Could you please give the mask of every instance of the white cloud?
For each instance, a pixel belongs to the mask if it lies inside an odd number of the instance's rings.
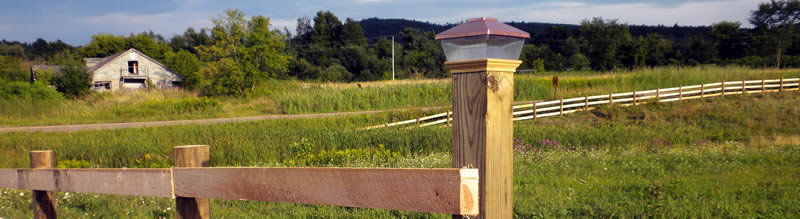
[[[168,12],[170,13],[146,14],[138,14],[116,13],[88,17],[80,20],[80,22],[92,27],[97,31],[93,33],[100,32],[118,34],[138,33],[143,31],[150,30],[169,38],[174,34],[181,34],[189,27],[201,28],[202,27],[209,27],[211,24],[208,15],[196,13],[184,13]]]
[[[485,16],[496,17],[502,21],[521,21],[578,24],[584,19],[590,19],[594,17],[600,17],[612,19],[618,18],[621,22],[633,24],[659,25],[657,24],[671,25],[677,23],[681,25],[707,25],[724,20],[739,21],[746,25],[751,10],[754,10],[761,1],[757,0],[734,0],[730,1],[709,1],[685,3],[670,7],[647,3],[602,4],[598,3],[566,2],[554,2],[536,3],[513,7],[490,9],[476,9],[458,10],[454,13],[441,13],[448,16],[433,17],[429,20],[436,22],[454,22],[468,17]]]

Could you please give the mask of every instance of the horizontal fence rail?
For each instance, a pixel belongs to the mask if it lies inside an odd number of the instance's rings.
[[[565,114],[594,109],[597,105],[612,104],[619,106],[634,106],[638,104],[649,102],[670,102],[729,95],[791,91],[800,90],[800,78],[782,79],[747,80],[739,81],[728,81],[687,86],[621,93],[617,93],[537,102],[528,104],[520,104],[512,107],[513,111],[514,121],[527,120],[555,116],[560,116]],[[412,124],[416,127],[423,127],[441,124],[450,124],[453,118],[452,111],[445,112],[420,118],[366,127],[359,129],[364,130]]]
[[[478,194],[479,173],[477,169],[467,168],[438,168],[434,169],[418,168],[299,168],[219,167],[129,168],[112,169],[108,168],[62,169],[48,168],[35,168],[30,169],[0,169],[0,188],[31,190],[38,192],[70,192],[176,198],[201,198],[279,202],[328,205],[350,207],[387,209],[460,215],[477,215],[479,210]],[[42,153],[42,150],[30,153]]]

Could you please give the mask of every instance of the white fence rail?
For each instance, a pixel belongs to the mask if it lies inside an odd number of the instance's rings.
[[[729,81],[659,89],[602,95],[588,96],[566,99],[552,100],[527,104],[513,105],[513,121],[534,119],[553,116],[560,116],[565,114],[594,109],[595,105],[614,104],[618,106],[633,106],[646,102],[670,102],[729,95],[737,95],[742,94],[793,91],[800,90],[800,78],[782,79],[743,80],[739,81]],[[452,111],[414,119],[362,128],[361,130],[365,130],[411,124],[415,126],[422,127],[440,124],[450,124],[453,118]]]

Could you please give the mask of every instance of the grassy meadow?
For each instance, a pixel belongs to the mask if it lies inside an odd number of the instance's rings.
[[[178,90],[164,90],[106,93],[98,93],[82,100],[0,100],[0,126],[18,126],[153,121],[250,116],[269,114],[292,114],[373,110],[437,106],[447,106],[451,104],[451,79],[428,79],[424,80],[404,80],[384,82],[342,83],[316,83],[292,81],[270,81],[259,86],[251,96],[244,98],[216,97],[199,97],[197,92]],[[638,90],[661,88],[721,81],[790,77],[800,77],[800,71],[795,69],[785,70],[756,69],[732,67],[702,66],[698,67],[668,67],[604,73],[585,71],[515,75],[515,100],[520,101],[552,99],[556,97],[551,86],[552,74],[558,74],[560,83],[558,97],[572,97]]]
[[[517,217],[775,217],[788,218],[800,217],[800,155],[800,106],[800,92],[729,96],[672,103],[650,103],[632,107],[605,107],[564,116],[517,122],[514,126],[515,149],[514,212]],[[451,129],[445,126],[408,129],[393,128],[358,131],[359,127],[418,116],[420,112],[397,112],[381,114],[328,118],[260,121],[255,122],[56,133],[0,133],[1,168],[23,168],[28,166],[28,150],[51,149],[55,151],[61,167],[79,168],[84,167],[169,167],[172,163],[172,146],[196,144],[211,144],[211,166],[328,166],[351,167],[450,167]],[[278,203],[214,200],[211,207],[212,217],[345,217],[368,218],[402,217],[417,218],[450,218],[445,215],[383,210]],[[59,214],[65,217],[174,217],[174,201],[170,199],[86,194],[59,193]],[[0,190],[0,217],[15,218],[30,217],[30,191]],[[614,91],[650,88],[714,81],[699,76],[680,79],[686,81],[670,82],[651,79],[623,79],[628,83],[642,82],[638,85],[620,84]],[[584,82],[573,82],[586,85],[582,92],[607,92],[593,89],[604,79],[585,76]],[[748,74],[754,79],[761,72],[719,74],[732,79]],[[547,77],[530,76],[531,81],[549,82]],[[562,86],[573,86],[565,80],[562,76]],[[334,89],[359,89],[341,86]],[[526,77],[517,77],[518,81],[526,81]]]

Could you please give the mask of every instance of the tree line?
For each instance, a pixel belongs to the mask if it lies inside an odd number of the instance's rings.
[[[196,30],[190,27],[182,34],[177,34],[168,39],[151,31],[123,36],[108,34],[94,34],[87,46],[75,47],[60,41],[50,42],[40,39],[30,43],[0,41],[0,81],[23,81],[29,78],[27,70],[21,68],[23,61],[74,67],[74,72],[84,72],[78,78],[89,78],[82,57],[105,57],[134,47],[184,76],[183,87],[200,90],[207,95],[225,95],[246,96],[265,80],[294,78],[302,80],[331,81],[366,81],[391,79],[392,75],[392,50],[394,46],[395,78],[444,77],[448,75],[444,65],[445,57],[439,43],[434,38],[435,34],[455,25],[449,24],[440,25],[400,19],[380,19],[374,18],[358,21],[348,18],[341,20],[330,11],[319,11],[313,18],[305,17],[298,18],[296,31],[273,28],[268,17],[258,16],[247,17],[240,9],[230,9],[212,20],[213,28]],[[743,28],[740,22],[722,21],[707,27],[650,27],[629,25],[614,19],[595,18],[583,20],[579,25],[560,25],[512,22],[508,24],[530,32],[534,36],[524,45],[520,59],[524,61],[520,68],[534,71],[563,71],[588,69],[603,71],[672,65],[731,64],[758,67],[800,67],[800,43],[794,43],[799,37],[797,26],[800,21],[800,0],[773,1],[760,4],[751,14],[749,21],[754,28]],[[83,79],[77,84],[90,83]],[[69,95],[80,96],[81,92]]]

